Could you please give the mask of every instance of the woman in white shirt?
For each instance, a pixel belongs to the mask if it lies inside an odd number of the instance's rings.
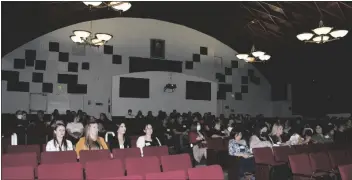
[[[65,134],[66,132],[65,125],[61,123],[57,123],[54,128],[54,138],[48,142],[46,146],[46,150],[47,152],[60,151],[72,151],[73,149],[73,147],[72,142],[66,139]]]
[[[161,146],[161,144],[158,138],[157,137],[152,135],[153,133],[153,128],[151,124],[146,124],[145,128],[144,129],[145,134],[144,136],[140,136],[137,140],[136,145],[138,148],[142,148],[148,146]]]
[[[255,148],[266,147],[272,147],[272,145],[269,140],[268,133],[268,129],[266,125],[257,125],[257,127],[254,134],[251,137],[249,141],[250,147],[251,149]]]

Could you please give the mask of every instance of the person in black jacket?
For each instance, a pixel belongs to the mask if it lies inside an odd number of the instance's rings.
[[[120,149],[131,148],[131,143],[130,139],[126,134],[126,125],[123,123],[119,124],[117,124],[117,129],[116,133],[113,137],[113,138],[109,140],[109,146],[111,150],[114,149]]]

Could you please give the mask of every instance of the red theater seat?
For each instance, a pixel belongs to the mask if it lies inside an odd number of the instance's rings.
[[[344,150],[333,150],[328,152],[332,167],[335,169],[337,169],[337,167],[341,165],[345,165],[350,163],[349,160],[348,153]]]
[[[80,157],[79,161],[83,164],[87,163],[85,162],[93,161],[106,160],[110,160],[111,158],[111,154],[109,150],[82,150],[84,151],[80,151]]]
[[[146,156],[155,156],[159,157],[162,156],[169,155],[168,148],[167,146],[154,146],[152,147],[147,147],[143,148],[143,155]]]
[[[123,159],[131,157],[141,157],[140,149],[138,148],[128,148],[126,149],[113,149],[113,154],[115,159]]]
[[[352,178],[352,164],[348,164],[350,165],[343,165],[338,167],[340,172],[341,178],[343,180],[351,180]]]
[[[328,154],[325,152],[318,152],[314,153],[311,153],[309,154],[310,162],[312,169],[313,172],[325,171],[328,172],[332,171],[333,168],[330,162],[330,160]]]
[[[37,167],[38,164],[37,155],[35,152],[26,152],[24,153],[6,154],[2,155],[2,166],[6,167],[21,166],[26,166]]]
[[[310,162],[308,154],[296,154],[294,155],[290,155],[289,158],[289,162],[293,176],[293,179],[296,180],[301,180],[309,178],[312,179],[324,177],[328,174],[324,172],[321,172],[313,173],[313,170],[310,164]]]
[[[206,180],[224,180],[224,175],[222,169],[219,165],[212,165],[210,166],[205,166],[196,168],[192,168],[188,169],[189,180],[201,180],[199,179]]]
[[[160,164],[158,158],[154,156],[150,156],[152,157],[148,157],[130,158],[126,158],[125,162],[126,172],[127,170],[127,175],[141,175],[143,176],[148,173],[153,173],[160,172]]]
[[[7,153],[20,153],[31,152],[35,152],[37,155],[38,158],[40,155],[40,146],[38,145],[11,145],[7,147]]]
[[[1,179],[6,180],[34,180],[34,168],[31,166],[20,166],[18,167],[4,167],[2,168],[2,172]]]
[[[77,155],[75,151],[62,151],[58,152],[42,152],[41,155],[41,164],[45,164],[62,163],[70,163],[77,162]]]
[[[60,164],[47,164],[39,165],[38,168],[38,180],[57,180],[55,179],[62,180],[83,180],[83,169],[81,164],[79,163],[64,163]]]
[[[278,147],[273,147],[274,158],[276,162],[283,162],[288,163],[288,156],[294,154],[295,154],[295,149],[290,147],[291,146],[282,146]]]
[[[85,168],[86,180],[94,180],[104,178],[110,178],[124,176],[125,172],[125,170],[123,166],[122,161],[118,159],[114,159],[112,160],[105,160],[88,162],[86,163]]]
[[[163,172],[169,171],[182,170],[186,170],[193,167],[192,166],[191,160],[189,154],[177,154],[179,155],[175,155],[161,156],[161,161]]]
[[[146,180],[187,180],[187,176],[185,171],[181,170],[177,171],[172,171],[156,173],[150,173],[146,174]]]
[[[132,175],[130,176],[125,176],[110,178],[101,178],[97,180],[144,180],[143,176],[137,175]]]

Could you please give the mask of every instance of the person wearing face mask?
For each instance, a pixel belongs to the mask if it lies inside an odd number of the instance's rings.
[[[192,147],[194,159],[195,159],[199,164],[204,156],[205,160],[207,157],[207,152],[206,154],[207,148],[207,144],[204,133],[203,132],[201,124],[198,122],[193,122],[189,133],[189,139]]]
[[[272,145],[269,140],[268,135],[268,128],[264,125],[258,125],[255,130],[254,134],[251,137],[249,141],[250,147],[251,149],[255,148],[266,147],[272,147]]]
[[[17,133],[18,139],[18,143],[19,145],[23,145],[27,143],[26,140],[26,136],[27,130],[29,123],[27,120],[27,113],[24,111],[17,111],[16,114],[16,123],[15,132]]]
[[[221,121],[218,119],[217,119],[214,124],[213,128],[210,130],[209,135],[212,138],[223,138],[225,137],[225,133],[223,129],[221,127]]]
[[[73,146],[71,141],[67,140],[65,136],[66,132],[66,129],[64,124],[63,123],[59,123],[55,125],[53,133],[54,137],[53,135],[54,138],[47,143],[46,147],[46,151],[48,152],[67,151],[71,151],[73,150]]]

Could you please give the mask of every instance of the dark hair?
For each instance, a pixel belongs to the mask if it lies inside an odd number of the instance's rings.
[[[123,122],[120,123],[117,123],[116,126],[116,131],[118,131],[119,127],[120,129],[121,124],[125,124],[125,126],[127,125]]]
[[[105,118],[102,120],[108,120],[108,119],[105,113],[100,113],[100,116],[103,116]],[[100,117],[99,116],[99,118],[100,118]]]
[[[261,135],[260,137],[261,132],[260,132],[265,126],[266,128],[268,127],[264,124],[259,122],[259,124],[258,122],[255,126],[253,135],[255,135],[260,139],[261,139]]]
[[[230,138],[233,138],[240,133],[242,133],[243,135],[243,133],[242,129],[238,128],[233,128],[230,133]]]
[[[55,133],[53,133],[54,144],[55,148],[57,143],[59,146],[59,151],[62,151],[61,146],[59,143]],[[66,136],[64,135],[62,140],[62,144],[64,148],[64,150],[67,150],[67,145]],[[63,126],[65,129],[66,132],[66,128],[64,124],[60,123],[56,123],[54,127],[54,131],[56,131],[58,127]]]
[[[132,112],[131,108],[130,110],[129,108],[128,112]]]

